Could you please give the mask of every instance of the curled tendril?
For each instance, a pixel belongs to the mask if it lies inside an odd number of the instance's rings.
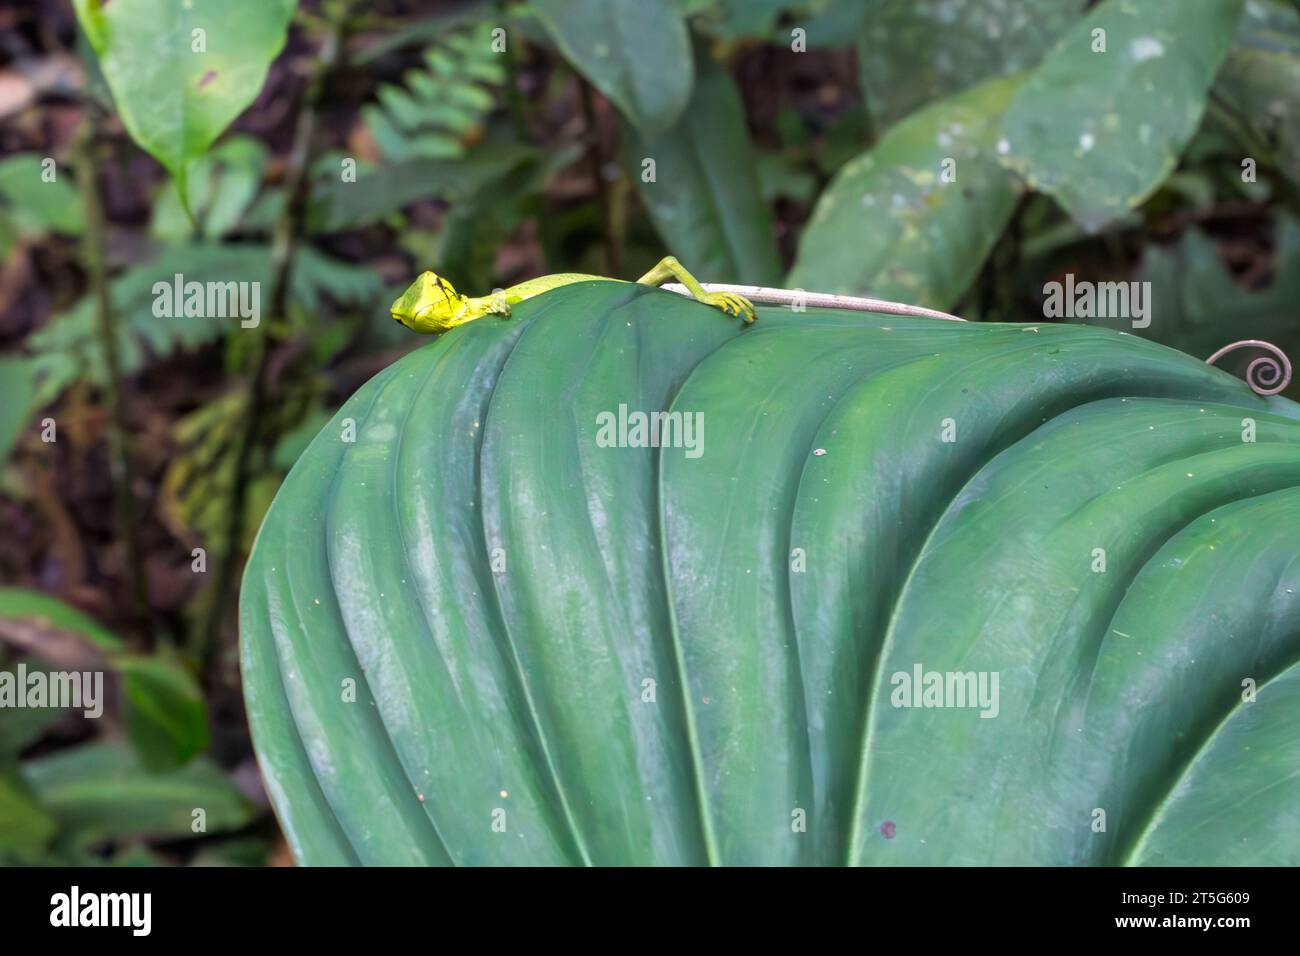
[[[1205,361],[1212,366],[1222,357],[1241,348],[1257,348],[1267,351],[1270,355],[1257,357],[1251,361],[1247,368],[1245,378],[1250,387],[1258,394],[1265,396],[1278,394],[1285,390],[1292,380],[1292,365],[1285,352],[1271,343],[1261,340],[1248,339],[1232,343],[1218,350]]]

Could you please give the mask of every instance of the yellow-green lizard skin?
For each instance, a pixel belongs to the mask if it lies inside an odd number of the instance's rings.
[[[579,282],[605,278],[586,274],[564,273],[543,276],[522,282],[488,296],[470,297],[459,294],[447,280],[432,272],[423,272],[391,307],[392,318],[422,334],[441,333],[487,315],[509,316],[512,305],[556,288]],[[747,298],[732,292],[708,292],[674,257],[668,256],[635,282],[655,286],[675,280],[685,286],[699,302],[718,308],[728,315],[740,315],[747,324],[756,320],[754,306]]]

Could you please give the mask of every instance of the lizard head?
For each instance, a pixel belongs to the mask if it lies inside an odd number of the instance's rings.
[[[443,332],[454,326],[465,305],[466,298],[459,294],[449,282],[432,271],[426,271],[420,275],[392,305],[390,310],[393,318],[415,331],[423,333]]]

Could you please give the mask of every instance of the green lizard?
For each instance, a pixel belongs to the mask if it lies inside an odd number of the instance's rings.
[[[470,297],[459,294],[447,280],[430,271],[423,272],[391,307],[392,317],[418,333],[440,333],[490,314],[509,316],[512,305],[556,288],[579,282],[604,278],[597,276],[568,273],[548,275],[522,282],[488,296]],[[740,315],[747,324],[754,322],[756,317],[753,304],[746,297],[730,292],[708,292],[673,256],[668,256],[635,282],[655,286],[675,279],[687,288],[697,301],[719,308],[727,315]]]

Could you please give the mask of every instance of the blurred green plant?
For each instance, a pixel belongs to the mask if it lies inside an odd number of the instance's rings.
[[[1180,154],[1198,127],[1211,83],[1229,50],[1244,0],[1183,0],[1176,4],[1147,4],[1135,13],[1126,0],[1106,0],[1079,20],[1027,78],[1003,119],[999,149],[1006,165],[1037,190],[1053,196],[1078,223],[1094,232],[1143,202],[1174,171]]]
[[[0,259],[8,257],[19,241],[37,239],[52,233],[79,237],[84,231],[84,222],[75,189],[65,180],[58,179],[58,171],[51,159],[29,154],[19,154],[0,160]],[[32,188],[39,183],[43,188]]]
[[[271,63],[283,48],[297,0],[133,0],[73,0],[78,19],[95,53],[120,115],[133,139],[174,175],[183,204],[187,202],[189,167],[258,95]]]
[[[1023,187],[1003,170],[997,159],[998,119],[1022,80],[1019,76],[992,78],[973,89],[929,105],[890,129],[872,150],[845,165],[822,194],[801,239],[798,256],[787,281],[793,287],[848,294],[870,293],[940,309],[950,309],[970,284],[1006,226]]]
[[[44,858],[79,864],[94,862],[103,852],[121,853],[123,839],[137,837],[179,839],[242,826],[251,819],[251,806],[214,766],[198,757],[209,743],[207,706],[196,679],[178,657],[164,647],[149,655],[131,651],[123,640],[80,611],[49,595],[24,589],[0,588],[0,669],[18,694],[26,692],[18,677],[71,671],[107,673],[117,687],[118,712],[104,711],[103,720],[121,727],[130,745],[89,742],[46,756],[25,759],[21,753],[39,740],[54,723],[70,718],[70,712],[59,706],[7,708],[0,724],[0,862],[21,863]],[[5,646],[22,649],[21,665],[2,656]],[[202,828],[195,827],[194,809],[206,811]]]
[[[540,20],[551,40],[570,65],[606,96],[634,126],[651,135],[671,128],[688,105],[694,80],[692,51],[686,23],[676,5],[668,0],[532,0],[527,9]]]
[[[15,772],[0,776],[0,802],[7,786],[13,797],[12,830],[24,830],[7,847],[0,845],[0,861],[73,865],[159,863],[148,848],[153,843],[179,841],[240,830],[253,820],[253,806],[214,764],[200,757],[180,769],[163,774],[146,771],[133,750],[111,742],[82,745],[26,761]]]
[[[630,124],[624,130],[626,163],[635,178],[645,207],[667,245],[684,262],[713,281],[771,285],[780,280],[781,264],[772,236],[772,218],[763,198],[754,152],[747,136],[743,104],[731,78],[716,64],[703,65],[688,106],[674,126],[657,135],[643,134]]]
[[[123,714],[129,736],[144,766],[153,771],[183,766],[208,745],[207,712],[202,693],[192,673],[164,646],[149,656],[130,650],[126,642],[63,601],[41,592],[18,588],[0,589],[0,640],[22,639],[22,646],[37,654],[53,640],[63,641],[59,651],[113,672],[121,681],[125,705]]]
[[[494,108],[508,73],[493,47],[492,27],[482,22],[447,34],[423,52],[423,68],[406,71],[402,85],[382,84],[377,91],[378,104],[363,107],[362,116],[374,136],[386,161],[393,162],[463,158],[468,148],[485,136],[485,117]]]

